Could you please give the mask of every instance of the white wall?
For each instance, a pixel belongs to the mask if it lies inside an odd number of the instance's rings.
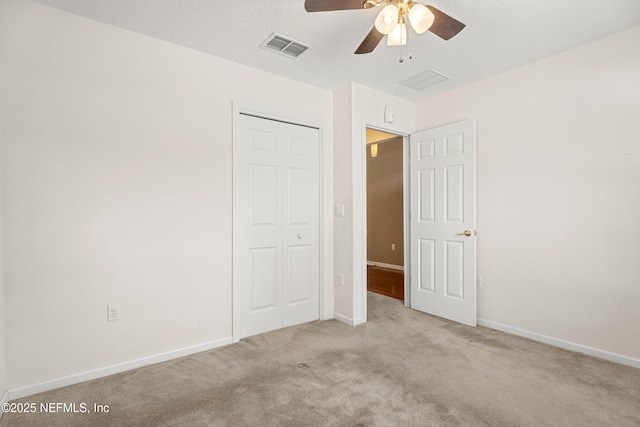
[[[194,346],[212,346],[231,341],[232,103],[233,99],[329,124],[328,134],[331,143],[332,93],[171,44],[35,4],[17,0],[2,0],[4,8],[0,29],[0,57],[5,65],[0,94],[5,106],[2,119],[5,150],[2,190],[4,201],[8,389],[15,389],[125,362]],[[122,321],[107,322],[106,306],[111,303],[121,304]]]
[[[358,324],[366,321],[367,312],[366,301],[366,244],[363,233],[366,222],[366,127],[371,126],[401,134],[406,134],[414,131],[415,113],[414,103],[355,83],[352,83],[334,92],[334,194],[335,204],[345,204],[345,217],[335,219],[334,242],[334,275],[345,273],[345,285],[341,286],[336,283],[334,291],[337,318],[351,324]],[[393,123],[384,123],[384,113],[386,104],[393,104],[395,111],[395,119]]]
[[[8,385],[7,380],[6,357],[7,352],[6,347],[6,325],[5,318],[6,308],[4,294],[4,282],[2,278],[4,276],[1,265],[1,248],[0,251],[0,404],[8,400]],[[0,248],[2,247],[2,243],[0,240]],[[0,417],[2,417],[2,413],[0,410]],[[0,225],[1,223],[1,217],[0,219]]]
[[[479,317],[493,326],[505,326],[513,332],[525,331],[640,360],[640,221],[640,56],[640,26],[422,102],[417,105],[417,127],[421,129],[469,118],[477,118],[478,140],[478,274],[483,277],[484,286],[479,289]]]
[[[6,321],[5,317],[6,311],[5,296],[4,267],[4,260],[3,251],[4,245],[3,222],[3,206],[2,187],[3,175],[2,164],[4,145],[4,125],[0,119],[0,405],[8,398],[7,393],[8,388],[6,364]],[[0,83],[4,78],[4,72],[5,64],[4,57],[0,55]],[[0,118],[4,116],[7,107],[3,97],[0,97]],[[5,4],[0,1],[0,17],[5,14]],[[3,415],[0,410],[0,417]]]
[[[334,174],[333,187],[334,205],[343,205],[345,209],[345,217],[334,217],[334,308],[336,317],[342,321],[353,323],[353,261],[352,257],[353,249],[353,198],[351,172],[352,157],[351,136],[353,126],[351,112],[352,106],[351,83],[333,92],[333,123],[334,135],[333,160]],[[344,274],[344,285],[338,285],[338,274]]]
[[[6,340],[5,317],[4,285],[0,283],[0,307],[2,311],[0,314],[0,404],[8,400],[8,389],[6,363]],[[1,412],[0,417],[2,417]]]
[[[7,371],[6,358],[7,354],[6,337],[6,311],[7,307],[5,301],[5,293],[3,255],[4,239],[3,235],[2,206],[2,194],[0,190],[0,404],[8,400],[8,393]],[[2,172],[1,168],[2,152],[2,145],[3,137],[2,130],[0,127],[0,189],[2,188]],[[0,105],[0,114],[2,114],[2,105]],[[2,13],[2,9],[0,5],[0,16]],[[0,417],[2,417],[2,413],[0,410]]]

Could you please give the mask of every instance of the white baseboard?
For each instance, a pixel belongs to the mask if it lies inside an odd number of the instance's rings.
[[[365,323],[365,321],[363,318],[353,319],[349,317],[342,315],[338,313],[334,312],[334,318],[337,320],[350,326],[356,326]]]
[[[350,318],[346,316],[340,314],[336,312],[334,312],[334,318],[337,320],[350,326],[354,326],[353,319]]]
[[[637,368],[640,368],[640,360],[610,352],[582,345],[536,333],[520,329],[495,322],[482,319],[477,320],[478,325],[486,327],[533,340],[568,350],[585,354],[610,361],[621,364]]]
[[[9,400],[9,395],[8,391],[5,391],[0,399],[0,405],[1,405],[8,402]],[[0,420],[4,412],[2,411],[0,411]]]
[[[10,390],[5,394],[9,400],[17,399],[62,387],[87,381],[119,373],[189,355],[218,348],[232,343],[232,338],[228,337],[192,346],[166,352],[117,364],[56,379]]]
[[[353,319],[353,325],[351,326],[358,326],[358,325],[366,323],[366,320],[363,318],[356,318],[358,319]]]
[[[401,266],[389,264],[373,261],[367,261],[367,265],[371,266],[375,266],[392,269],[397,270],[404,271],[404,266]]]

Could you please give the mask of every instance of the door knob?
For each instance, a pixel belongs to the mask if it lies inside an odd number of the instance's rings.
[[[298,236],[298,239],[302,239],[302,234],[298,234],[297,238]]]
[[[464,236],[468,237],[472,235],[472,232],[470,230],[466,230],[462,233],[459,233],[456,235],[460,236],[464,235]]]

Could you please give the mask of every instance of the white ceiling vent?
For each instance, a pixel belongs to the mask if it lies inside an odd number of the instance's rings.
[[[273,32],[262,44],[261,47],[292,58],[296,58],[310,48],[310,46],[304,44],[282,35]]]
[[[420,91],[449,79],[451,78],[441,73],[437,72],[433,70],[428,70],[418,74],[410,78],[400,82],[400,84],[404,85],[412,89]]]

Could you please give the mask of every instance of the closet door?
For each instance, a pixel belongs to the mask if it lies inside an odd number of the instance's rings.
[[[236,198],[234,249],[234,286],[239,288],[235,294],[241,299],[235,305],[240,311],[239,338],[314,320],[319,318],[319,135],[317,129],[243,115],[239,115],[237,126],[238,136],[234,166],[236,170]]]
[[[283,323],[284,327],[319,319],[319,139],[318,130],[292,125],[284,125],[284,134],[283,215]]]

